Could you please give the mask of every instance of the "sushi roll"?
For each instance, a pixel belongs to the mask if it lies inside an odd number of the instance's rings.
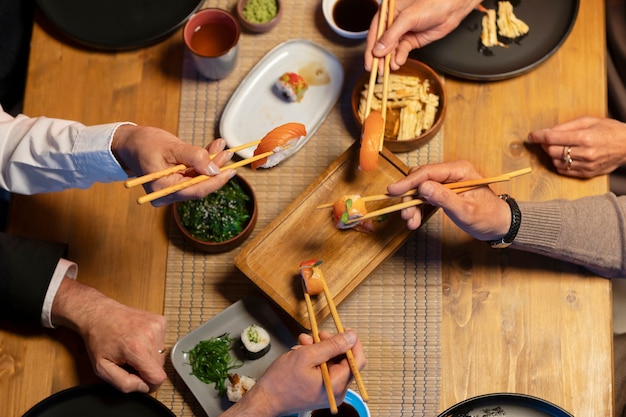
[[[302,99],[304,94],[308,88],[308,84],[302,76],[293,72],[286,72],[276,82],[276,87],[281,96],[291,102],[300,102]]]
[[[270,335],[265,329],[255,324],[252,324],[243,330],[241,334],[241,340],[244,351],[249,359],[257,359],[265,355],[270,350]]]
[[[368,213],[364,202],[360,195],[354,194],[356,195],[345,195],[335,202],[333,206],[333,218],[334,226],[338,229],[349,229],[353,228],[356,230],[367,233],[374,231],[374,225],[372,219],[366,219],[362,221],[356,221],[348,223],[349,220],[354,220],[364,216]]]
[[[226,393],[228,400],[234,403],[240,400],[246,392],[250,390],[255,384],[256,380],[250,377],[244,375],[232,374],[228,374],[227,377],[228,377],[225,383],[226,389]]]

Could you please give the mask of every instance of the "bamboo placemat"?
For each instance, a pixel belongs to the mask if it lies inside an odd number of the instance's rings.
[[[338,309],[344,325],[357,330],[364,345],[368,362],[363,375],[370,397],[369,406],[373,416],[436,416],[439,410],[440,386],[440,330],[441,315],[440,216],[437,212],[397,253],[381,265]],[[350,92],[363,67],[364,42],[348,41],[338,37],[326,26],[319,1],[295,0],[282,2],[285,8],[282,20],[276,28],[265,34],[241,33],[239,60],[235,72],[220,82],[207,81],[197,75],[189,55],[185,53],[178,134],[184,141],[202,146],[219,136],[219,117],[230,96],[244,77],[267,52],[280,43],[295,38],[309,39],[334,53],[345,68],[345,84],[339,101],[311,140],[295,155],[274,168],[257,172],[242,167],[237,171],[252,184],[259,202],[260,212],[253,236],[260,231],[311,183],[333,161],[358,138],[359,133],[352,119],[350,104]],[[177,230],[171,226],[168,252],[165,305],[165,314],[168,320],[167,346],[171,347],[182,337],[238,300],[250,295],[260,295],[254,286],[234,265],[233,260],[239,249],[223,254],[206,254],[197,252],[185,244]],[[178,416],[205,416],[204,412],[168,360],[165,366],[169,377],[156,396]],[[397,156],[409,166],[441,161],[443,153],[443,128],[437,136],[418,150]],[[206,6],[234,10],[235,0],[210,1]],[[332,320],[328,320],[321,327],[334,331]]]

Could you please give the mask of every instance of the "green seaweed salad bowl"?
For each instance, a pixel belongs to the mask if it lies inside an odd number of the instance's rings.
[[[184,239],[196,249],[210,253],[218,253],[230,251],[243,243],[253,231],[257,221],[258,211],[256,197],[249,183],[241,175],[236,175],[220,189],[199,200],[192,200],[177,202],[173,204],[173,213],[175,222],[182,234]]]

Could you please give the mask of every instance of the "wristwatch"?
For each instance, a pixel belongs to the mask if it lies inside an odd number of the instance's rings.
[[[503,194],[498,196],[503,200],[509,205],[511,212],[511,224],[509,229],[506,235],[500,239],[488,242],[492,248],[505,248],[511,245],[517,234],[521,224],[521,219],[522,215],[518,205],[514,199],[507,194]]]

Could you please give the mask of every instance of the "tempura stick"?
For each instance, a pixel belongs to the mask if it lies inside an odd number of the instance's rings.
[[[531,172],[531,168],[527,167],[519,170],[513,171],[508,173],[493,177],[470,180],[453,183],[449,183],[441,184],[446,188],[454,190],[461,188],[467,187],[466,191],[477,186],[487,185],[489,184],[507,181],[515,177],[523,175]],[[380,194],[361,197],[364,202],[384,200],[390,198],[397,198],[415,195],[418,190],[410,190],[400,195]],[[316,207],[319,209],[333,207],[334,203],[324,203]]]
[[[344,333],[345,330],[340,318],[335,304],[323,274],[320,272],[319,276],[323,284],[323,288],[327,303],[337,329],[338,333]],[[351,349],[346,352],[346,356],[357,386],[364,401],[369,401],[369,396],[367,392],[353,353]]]
[[[322,362],[320,366],[325,387],[328,398],[331,414],[338,414],[338,409],[332,386],[329,372],[327,362]],[[319,343],[321,340],[319,336],[319,329],[310,296],[307,291],[302,279],[303,290],[304,296],[311,325],[312,335],[315,343]]]
[[[183,171],[188,168],[185,164],[180,164],[175,166],[159,171],[131,179],[127,180],[124,184],[126,188],[130,188],[147,183],[171,174],[178,172]],[[232,152],[236,152],[259,144],[260,140],[252,141],[235,147],[227,149]],[[209,156],[212,160],[218,154],[213,154]]]
[[[179,183],[142,196],[137,199],[137,204],[143,204],[163,197],[202,182],[213,177],[206,175],[199,175],[184,182]],[[274,154],[274,151],[269,151],[264,153],[254,156],[220,168],[220,171],[241,167]]]

